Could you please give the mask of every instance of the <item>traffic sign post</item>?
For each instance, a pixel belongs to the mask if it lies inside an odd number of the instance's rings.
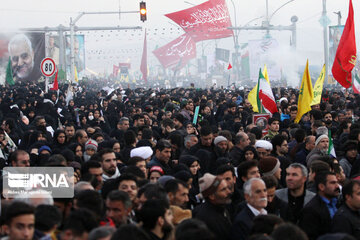
[[[56,66],[54,60],[51,58],[44,58],[41,63],[41,70],[42,74],[46,77],[50,77],[54,75],[56,68]]]
[[[55,72],[56,68],[56,66],[54,60],[51,58],[44,58],[42,61],[40,66],[42,74],[46,77],[45,84],[45,91],[47,94],[48,90],[48,87],[49,77],[53,76]]]

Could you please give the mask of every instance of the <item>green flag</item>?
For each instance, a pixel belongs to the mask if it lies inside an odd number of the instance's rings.
[[[329,142],[328,154],[331,155],[336,158],[335,148],[334,147],[332,139],[331,131],[329,128],[328,132]]]
[[[14,85],[15,83],[13,78],[13,74],[12,69],[10,56],[9,59],[6,71],[6,82],[10,85]]]
[[[257,101],[258,111],[260,113],[266,113],[266,112],[262,104],[259,96],[260,86],[260,79],[265,79],[265,78],[262,73],[260,68],[259,73],[259,75],[257,87],[257,92],[256,97]]]
[[[58,73],[58,77],[60,81],[65,81],[66,79],[66,73],[63,69],[59,69]]]

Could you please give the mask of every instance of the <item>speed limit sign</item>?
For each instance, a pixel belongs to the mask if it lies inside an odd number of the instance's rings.
[[[51,58],[44,58],[41,63],[41,66],[40,66],[42,74],[47,77],[51,77],[55,72],[55,63],[53,59]]]

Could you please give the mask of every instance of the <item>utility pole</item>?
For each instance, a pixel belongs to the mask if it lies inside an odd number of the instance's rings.
[[[100,15],[111,14],[130,13],[139,13],[139,11],[125,11],[123,12],[81,12],[74,20],[74,22],[71,17],[70,20],[70,34],[71,46],[70,50],[71,58],[70,56],[71,66],[71,81],[72,83],[75,78],[75,54],[74,50],[75,42],[75,25],[77,21],[79,21],[82,16],[87,15]]]
[[[234,0],[231,0],[233,6],[234,12],[234,19],[235,23],[234,25],[236,29],[234,29],[234,38],[235,56],[236,56],[234,60],[235,60],[234,64],[235,76],[235,82],[238,82],[240,75],[239,57],[239,45],[238,38],[239,32],[237,29],[237,17],[235,5],[233,1]],[[230,80],[230,75],[229,77],[229,82]]]
[[[341,17],[342,19],[341,11],[337,11],[339,12],[334,12],[334,14],[336,14],[338,18],[338,26],[341,26]]]
[[[229,27],[229,29],[238,30],[261,30],[271,31],[275,30],[280,31],[289,30],[287,31],[292,31],[292,36],[296,38],[296,22],[298,21],[298,17],[297,16],[294,16],[291,18],[292,24],[287,26],[278,25],[280,26],[275,26],[267,24],[268,23],[264,21],[262,25],[263,26],[252,26],[234,27]],[[296,43],[295,38],[293,42],[294,43]]]
[[[59,64],[58,68],[61,69],[66,69],[65,48],[64,38],[63,36],[65,32],[67,32],[71,31],[71,27],[66,27],[62,25],[57,26],[59,27],[55,27],[33,28],[25,28],[19,29],[23,31],[36,32],[41,32],[45,33],[52,32],[57,32],[59,37]],[[85,27],[78,27],[74,26],[73,30],[75,31],[73,32],[80,31],[88,31],[107,30],[140,30],[143,28],[140,26],[113,26]],[[74,70],[74,67],[72,67],[72,70]],[[72,74],[72,79],[74,79],[73,76]],[[73,65],[71,64],[71,66],[75,66]]]
[[[328,83],[328,71],[329,57],[328,38],[328,21],[326,7],[326,0],[322,0],[323,9],[321,23],[322,21],[323,29],[324,47],[325,68],[325,83]]]
[[[296,22],[298,21],[298,17],[296,16],[292,16],[291,19],[292,24],[287,26],[281,26],[283,25],[275,26],[271,25],[270,22],[272,18],[275,14],[278,11],[286,5],[296,0],[290,0],[282,5],[278,8],[269,16],[269,11],[268,6],[269,8],[268,0],[266,0],[266,12],[265,21],[263,21],[261,26],[248,26],[249,23],[259,18],[256,18],[248,22],[248,23],[241,27],[229,27],[229,29],[238,30],[266,30],[266,37],[270,37],[270,31],[275,30],[281,31],[286,30],[293,32],[292,33],[292,46],[296,48]]]

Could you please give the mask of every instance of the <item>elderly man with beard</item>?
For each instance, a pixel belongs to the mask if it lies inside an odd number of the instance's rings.
[[[226,240],[230,239],[231,227],[231,223],[230,216],[225,206],[231,203],[231,191],[229,185],[225,179],[221,180],[221,179],[211,174],[207,173],[199,180],[200,191],[205,200],[205,202],[199,205],[194,209],[193,213],[193,217],[202,220],[207,226],[215,235],[217,240]]]
[[[171,233],[174,228],[172,224],[173,216],[169,206],[169,203],[163,200],[156,199],[152,199],[145,202],[140,211],[139,216],[142,223],[142,227],[147,233],[151,240],[171,239]]]
[[[305,206],[302,211],[300,220],[299,225],[304,231],[308,236],[310,240],[315,240],[320,236],[330,232],[331,228],[332,219],[337,211],[337,207],[336,206],[340,190],[337,178],[335,173],[327,171],[328,172],[321,172],[315,176],[315,180],[317,191],[316,196],[307,204]]]
[[[226,138],[223,136],[217,136],[214,140],[215,149],[215,153],[217,157],[217,158],[224,157],[229,157],[228,142],[227,138]]]
[[[231,239],[238,240],[245,240],[249,236],[253,223],[253,219],[257,216],[261,214],[266,216],[267,212],[265,209],[267,205],[267,191],[266,186],[263,180],[259,178],[253,178],[244,183],[244,193],[246,202],[246,206],[236,217],[234,223],[232,227],[232,232]]]
[[[329,141],[329,139],[327,135],[323,134],[316,137],[315,146],[315,148],[307,155],[306,160],[307,167],[310,168],[312,161],[316,160],[320,157],[323,156],[328,155]]]

